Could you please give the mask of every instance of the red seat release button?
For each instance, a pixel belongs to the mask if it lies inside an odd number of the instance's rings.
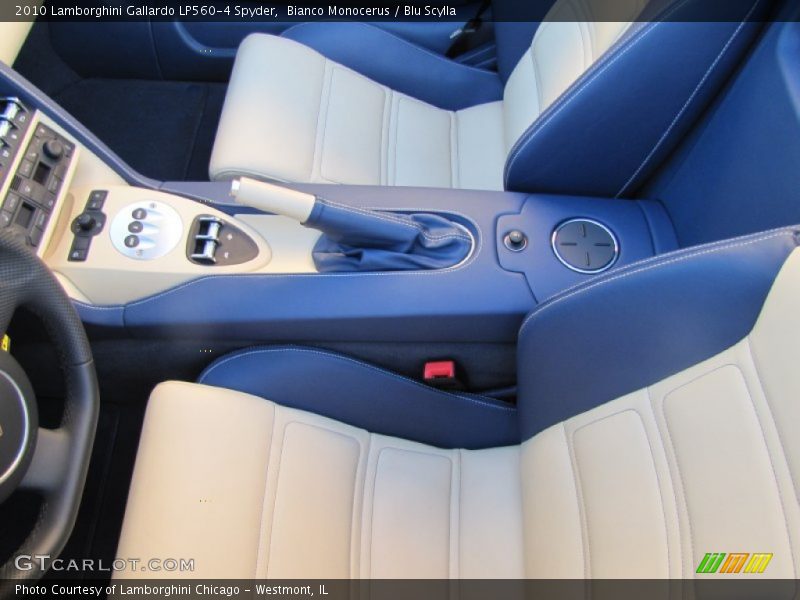
[[[428,381],[436,379],[455,379],[455,365],[454,361],[437,361],[435,362],[426,362],[424,368],[424,380]]]

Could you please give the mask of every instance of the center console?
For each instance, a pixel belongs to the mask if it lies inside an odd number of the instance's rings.
[[[35,94],[19,95],[0,102],[0,226],[22,237],[54,271],[87,324],[140,336],[158,335],[268,341],[384,341],[513,342],[522,317],[544,300],[601,272],[675,248],[676,242],[669,222],[660,205],[652,202],[456,190],[330,185],[292,185],[295,189],[362,212],[366,209],[388,213],[431,213],[446,217],[469,233],[473,246],[468,258],[451,267],[432,270],[337,273],[318,273],[311,253],[321,233],[286,217],[264,213],[236,203],[230,196],[230,183],[165,183],[152,181],[134,173],[71,118]]]

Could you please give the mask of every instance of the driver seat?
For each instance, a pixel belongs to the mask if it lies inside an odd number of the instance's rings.
[[[800,454],[797,347],[800,330],[800,237],[795,229],[784,229],[664,255],[611,272],[542,303],[524,320],[518,339],[518,407],[477,396],[439,391],[341,355],[304,348],[251,348],[216,360],[197,383],[165,382],[150,397],[117,556],[194,558],[194,571],[169,573],[170,577],[214,578],[693,578],[706,553],[756,553],[764,568],[759,577],[795,579],[800,571]],[[163,577],[163,573],[137,570],[115,573],[120,578]],[[742,578],[753,557],[732,575]]]
[[[540,26],[526,23],[497,23],[496,32],[499,73],[473,68],[426,51],[372,24],[353,22],[316,22],[294,25],[280,36],[253,34],[244,39],[237,52],[209,166],[211,180],[227,181],[243,176],[271,181],[550,192],[609,197],[631,195],[671,151],[728,78],[759,30],[759,19],[770,3],[766,0],[729,0],[715,5],[717,13],[710,19],[707,0],[556,0]],[[499,22],[504,12],[520,14],[519,0],[493,0],[492,9]]]

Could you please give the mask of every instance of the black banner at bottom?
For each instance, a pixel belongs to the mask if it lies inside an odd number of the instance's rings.
[[[0,596],[4,599],[67,598],[204,600],[222,598],[249,600],[262,598],[296,600],[311,598],[323,600],[405,600],[409,598],[427,600],[475,600],[492,599],[515,600],[642,600],[705,599],[734,600],[738,599],[795,600],[800,592],[800,580],[708,579],[698,580],[260,580],[118,579],[109,581],[68,579],[31,582],[16,580],[0,580]]]

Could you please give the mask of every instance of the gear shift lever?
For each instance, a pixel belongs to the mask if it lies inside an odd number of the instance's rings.
[[[467,230],[442,216],[428,213],[408,214],[373,210],[337,204],[310,194],[247,178],[232,181],[230,194],[241,204],[266,212],[286,216],[306,226],[323,232],[313,251],[314,262],[319,272],[415,270],[448,268],[464,260],[472,248],[472,239]]]

